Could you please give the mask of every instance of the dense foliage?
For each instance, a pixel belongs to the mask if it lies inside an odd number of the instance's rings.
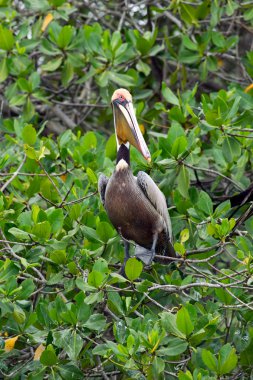
[[[96,1],[32,0],[18,1],[0,0],[0,132],[0,313],[0,372],[5,379],[178,379],[183,380],[248,379],[253,376],[253,259],[252,238],[253,230],[252,203],[247,203],[242,207],[231,207],[229,197],[249,187],[252,181],[253,119],[251,84],[253,75],[252,35],[253,31],[253,5],[251,1],[220,0],[210,1]],[[152,154],[152,163],[147,163],[135,149],[131,150],[132,171],[145,170],[158,183],[168,202],[178,259],[157,257],[151,268],[144,268],[135,258],[129,259],[126,270],[127,279],[118,274],[124,254],[120,238],[111,225],[97,193],[97,180],[99,173],[112,174],[115,165],[116,147],[110,103],[111,93],[118,87],[126,87],[132,92],[137,116]]]

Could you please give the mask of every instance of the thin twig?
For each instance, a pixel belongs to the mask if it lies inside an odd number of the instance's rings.
[[[213,174],[213,175],[222,177],[223,178],[232,183],[236,187],[240,190],[242,191],[243,189],[240,185],[230,178],[219,172],[215,170],[211,169],[203,168],[194,166],[187,163],[183,162],[184,165],[189,168],[195,170],[197,170],[205,172],[209,174]]]
[[[61,206],[62,204],[62,206],[66,206],[78,203],[80,203],[84,200],[92,196],[97,194],[98,192],[98,190],[96,190],[96,191],[86,196],[79,198],[79,199],[67,202],[62,202]]]
[[[61,195],[60,191],[54,182],[51,177],[46,170],[43,165],[39,160],[38,163],[41,168],[44,172],[51,183],[57,192],[61,199]]]
[[[0,191],[3,192],[7,187],[16,177],[19,173],[26,160],[26,155],[25,155],[17,170],[12,174],[11,178],[9,178],[9,180],[1,187]]]
[[[0,233],[2,236],[5,242],[6,247],[10,250],[9,251],[13,257],[17,260],[27,269],[24,265],[22,261],[23,258],[19,256],[14,252],[12,248],[9,244],[5,238],[5,236],[2,230],[3,229],[0,229]],[[32,266],[29,268],[36,273],[40,278],[42,281],[46,283],[46,279],[45,278],[40,271],[36,268]]]
[[[54,103],[65,106],[77,107],[86,108],[84,107],[91,108],[108,108],[108,105],[104,104],[100,104],[96,103],[92,104],[84,103],[78,103],[63,101],[58,101],[54,99],[50,100]]]
[[[0,238],[0,243],[12,244],[16,245],[31,246],[29,247],[36,245],[36,243],[32,242],[34,243],[27,243],[14,241],[6,240],[7,239],[1,240]]]

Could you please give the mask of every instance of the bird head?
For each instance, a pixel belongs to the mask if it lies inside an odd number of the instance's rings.
[[[125,89],[118,89],[113,93],[111,101],[113,110],[115,131],[116,134],[118,149],[121,144],[125,144],[129,143],[139,150],[145,159],[150,162],[151,160],[151,156],[147,146],[140,130],[135,114],[133,107],[131,94]]]

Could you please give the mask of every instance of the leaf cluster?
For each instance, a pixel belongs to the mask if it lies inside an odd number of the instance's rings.
[[[253,25],[252,3],[236,1],[148,1],[140,2],[40,0],[13,1],[1,0],[0,5],[0,152],[0,371],[3,377],[15,379],[77,379],[90,378],[202,380],[248,378],[252,375],[253,352],[252,245],[253,223],[251,197],[242,207],[234,208],[231,196],[251,188],[253,143],[252,102],[253,54],[249,43]],[[109,106],[111,94],[118,87],[127,87],[132,93],[138,121],[148,143],[152,156],[152,164],[147,163],[135,149],[131,149],[131,163],[134,173],[144,169],[158,183],[166,198],[171,216],[177,259],[157,256],[151,268],[147,269],[133,256],[126,264],[126,279],[118,273],[124,254],[120,239],[110,222],[97,194],[97,180],[101,171],[110,177],[115,167],[116,147],[111,110]]]

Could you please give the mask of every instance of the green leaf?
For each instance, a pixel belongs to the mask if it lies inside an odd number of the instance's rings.
[[[36,151],[32,146],[31,148],[28,144],[24,144],[24,150],[27,156],[28,157],[33,160],[39,161],[42,158],[46,156],[44,155],[51,153],[48,150],[45,146],[41,146],[40,150],[38,151]]]
[[[27,94],[19,94],[14,96],[10,99],[9,105],[10,104],[12,106],[19,106],[24,104],[27,98]]]
[[[178,373],[178,379],[181,380],[193,380],[193,377],[191,373],[189,373],[191,372],[187,370],[185,373],[180,370]]]
[[[37,89],[39,87],[40,83],[40,77],[39,73],[35,71],[35,72],[32,73],[29,77],[29,82],[31,86],[31,90],[33,91]]]
[[[0,63],[0,83],[1,83],[8,77],[8,73],[7,60],[6,58],[3,58]]]
[[[97,77],[97,81],[99,86],[102,87],[102,88],[107,86],[108,85],[109,77],[109,72],[107,71],[105,71]],[[93,73],[94,72],[90,73],[93,74]]]
[[[117,314],[124,315],[124,311],[123,302],[120,296],[117,292],[112,292],[108,291],[108,301],[107,301],[109,309],[113,312]]]
[[[58,367],[61,378],[61,379],[66,380],[82,380],[83,378],[83,373],[76,365],[69,363],[65,363],[58,366]],[[35,380],[39,380],[41,379],[37,379]],[[42,378],[41,380],[43,380]]]
[[[23,141],[29,145],[34,145],[36,141],[37,137],[35,128],[30,124],[28,125],[27,125],[23,128],[22,135]]]
[[[97,146],[97,138],[95,133],[91,131],[90,131],[86,133],[85,134],[82,141],[82,146],[85,151],[87,151],[91,149],[95,149]]]
[[[65,3],[67,1],[65,0],[49,0],[49,3],[53,5],[55,7],[59,7]]]
[[[241,146],[237,139],[232,137],[226,136],[222,146],[222,152],[224,157],[228,163],[231,163],[235,161],[241,154]]]
[[[180,106],[179,100],[176,95],[174,95],[172,91],[168,88],[164,82],[163,81],[162,88],[162,94],[164,98],[168,103],[178,106]]]
[[[229,200],[225,201],[220,204],[216,207],[213,215],[214,217],[215,218],[223,216],[230,210],[231,206],[231,204]]]
[[[197,64],[199,63],[201,59],[201,55],[192,51],[190,51],[186,49],[184,49],[184,50],[180,52],[179,57],[179,61],[180,63],[189,64]]]
[[[109,138],[106,143],[105,152],[105,156],[110,158],[111,160],[115,159],[117,150],[117,146],[116,141],[115,134],[112,134]]]
[[[7,258],[5,261],[5,262],[0,263],[0,281],[8,281],[8,279],[12,276],[16,276],[18,272],[18,269],[11,260]]]
[[[37,237],[40,239],[46,240],[49,239],[49,238],[51,234],[51,227],[49,222],[47,221],[46,221],[39,223],[35,224],[32,230],[32,233]]]
[[[155,357],[152,364],[152,370],[153,378],[158,378],[159,376],[159,374],[163,372],[165,368],[165,362],[160,358],[156,356]]]
[[[106,260],[102,258],[98,258],[100,259],[97,259],[93,266],[93,270],[103,273],[108,273],[108,264]]]
[[[225,39],[222,33],[214,31],[212,33],[212,40],[215,45],[222,48],[225,46]]]
[[[98,181],[97,178],[96,174],[95,173],[92,169],[88,167],[86,170],[86,172],[88,176],[90,183],[94,184],[95,185],[96,185]]]
[[[13,317],[16,322],[20,325],[20,324],[24,323],[25,319],[26,319],[26,315],[22,308],[17,305],[14,305]]]
[[[205,349],[203,349],[202,352],[202,359],[204,363],[210,370],[215,372],[217,373],[218,366],[218,362],[214,355],[209,351]]]
[[[232,295],[228,293],[225,289],[220,288],[216,288],[218,289],[215,289],[215,293],[217,297],[220,301],[226,305],[230,305],[234,302],[233,299]]]
[[[98,344],[92,351],[93,355],[98,355],[102,356],[106,354],[108,352],[109,348],[106,343],[105,345],[104,343],[102,344]]]
[[[183,256],[185,254],[186,250],[183,244],[178,242],[175,242],[174,244],[174,248],[176,252]]]
[[[111,71],[108,74],[109,79],[113,82],[116,83],[117,86],[121,86],[128,87],[133,86],[135,85],[135,81],[132,76],[126,74],[122,74]]]
[[[104,295],[102,291],[99,291],[99,292],[88,295],[90,296],[85,297],[85,302],[87,305],[98,304],[104,299]]]
[[[199,199],[197,203],[197,207],[203,212],[204,212],[204,214],[208,216],[212,214],[213,212],[213,204],[211,199],[209,195],[203,191],[201,191],[199,197]]]
[[[128,259],[126,264],[125,267],[125,271],[127,278],[131,281],[138,279],[142,271],[143,267],[143,266],[142,262],[141,262],[135,258],[132,258]]]
[[[56,250],[50,253],[50,258],[54,263],[59,264],[65,264],[66,262],[66,252],[63,250]]]
[[[235,349],[231,347],[230,343],[226,344],[220,349],[218,360],[219,372],[220,375],[223,375],[229,373],[235,368],[237,364],[238,358],[235,352]]]
[[[61,149],[65,147],[66,147],[67,144],[69,144],[69,142],[73,140],[74,136],[73,132],[72,131],[68,129],[69,130],[67,130],[63,133],[61,135],[59,139],[59,144]]]
[[[183,128],[176,122],[174,122],[170,127],[168,132],[167,141],[168,144],[170,148],[171,149],[174,143],[177,138],[183,136],[185,137],[185,133]]]
[[[63,86],[66,87],[73,78],[74,74],[74,69],[71,63],[66,62],[63,67],[62,73],[61,77]]]
[[[188,347],[188,343],[178,338],[170,338],[166,346],[161,348],[160,349],[156,351],[159,356],[176,356],[181,354],[186,351],[187,347]]]
[[[35,289],[35,286],[32,279],[27,279],[23,281],[21,285],[21,289],[17,295],[17,299],[23,300],[21,299],[27,300],[30,295],[32,294]]]
[[[241,97],[239,96],[238,95],[235,99],[233,104],[229,111],[229,112],[226,117],[227,120],[229,120],[235,117],[237,113],[239,108],[239,104],[241,100]]]
[[[37,154],[34,148],[29,146],[28,144],[24,144],[24,149],[25,153],[27,156],[28,157],[33,160],[37,160]]]
[[[119,31],[115,31],[112,35],[111,42],[111,47],[112,51],[114,51],[119,47],[122,42],[121,37],[121,35]]]
[[[226,9],[226,13],[228,16],[232,16],[234,12],[239,6],[240,5],[236,2],[231,0],[227,2]]]
[[[20,89],[21,90],[25,92],[30,92],[31,90],[31,86],[29,82],[24,78],[19,78],[17,84],[18,82],[18,86]]]
[[[105,222],[99,222],[96,229],[97,234],[101,240],[105,243],[107,243],[111,238],[115,236],[115,231],[111,226],[109,223]]]
[[[4,28],[1,24],[0,27],[0,49],[4,50],[9,51],[13,48],[14,44],[14,39],[12,31],[6,28]]]
[[[186,242],[189,238],[189,229],[185,229],[181,231],[180,234],[180,242],[182,243]]]
[[[52,366],[56,364],[57,362],[57,357],[54,351],[50,350],[51,349],[47,349],[43,351],[40,358],[40,361],[43,365],[48,366]]]
[[[176,319],[176,315],[173,314],[169,312],[163,312],[160,314],[161,318],[162,325],[166,332],[171,333],[171,334],[176,336],[179,338],[185,339],[186,337],[186,336],[183,332],[178,329]]]
[[[57,40],[57,44],[61,49],[65,49],[70,43],[72,39],[73,35],[73,27],[69,25],[65,25],[61,30],[58,36]]]
[[[244,14],[244,18],[247,22],[248,21],[253,19],[253,9],[250,7]]]
[[[15,227],[13,227],[8,230],[9,234],[10,233],[17,238],[23,240],[30,240],[30,237],[28,233],[22,230]]]
[[[186,151],[186,149],[188,144],[187,140],[185,136],[181,136],[176,138],[172,145],[171,153],[173,157],[177,158],[179,155]]]
[[[194,326],[192,322],[189,314],[187,309],[183,306],[178,312],[177,314],[176,323],[179,330],[188,337],[193,331],[194,330]]]
[[[106,320],[104,316],[101,314],[93,314],[93,316],[92,314],[86,323],[85,322],[83,326],[86,327],[91,330],[97,331],[101,331],[105,328],[106,324]]]
[[[240,354],[240,363],[241,363],[243,367],[249,368],[250,365],[252,365],[253,359],[253,338],[252,335],[250,341],[247,346]],[[241,341],[241,336],[239,338]]]
[[[81,229],[84,234],[84,235],[89,241],[97,243],[97,242],[101,242],[101,240],[98,235],[96,231],[93,229],[87,226],[82,226]]]
[[[54,233],[59,233],[61,230],[63,226],[64,220],[64,214],[62,209],[54,209],[52,208],[47,210],[47,216],[49,223],[50,221],[51,228],[51,232]]]
[[[181,16],[183,20],[186,24],[198,26],[199,25],[198,21],[196,17],[196,8],[191,5],[182,3],[179,5],[181,5],[180,10]]]
[[[179,174],[177,178],[178,185],[178,189],[180,193],[184,198],[188,198],[189,196],[188,189],[189,191],[190,182],[189,173],[187,168],[183,165],[182,164]]]
[[[63,59],[62,57],[58,57],[58,58],[53,59],[48,62],[40,67],[44,71],[56,71],[61,65]]]
[[[136,66],[136,69],[140,72],[141,72],[146,76],[150,75],[151,69],[150,65],[149,65],[141,60],[139,60]]]
[[[190,50],[194,51],[198,51],[199,49],[198,45],[191,40],[189,36],[185,35],[183,35],[183,39],[182,39],[184,46]]]
[[[75,331],[73,331],[73,332],[69,338],[68,339],[64,348],[67,354],[71,360],[77,360],[83,346],[84,342],[80,335]]]
[[[30,97],[27,97],[26,102],[24,106],[23,112],[23,116],[26,121],[30,121],[34,115],[35,113],[35,109],[32,102],[31,103]]]
[[[102,273],[95,270],[93,270],[93,271],[89,273],[88,280],[88,284],[95,287],[95,288],[99,288],[101,285],[105,277],[106,276]]]

